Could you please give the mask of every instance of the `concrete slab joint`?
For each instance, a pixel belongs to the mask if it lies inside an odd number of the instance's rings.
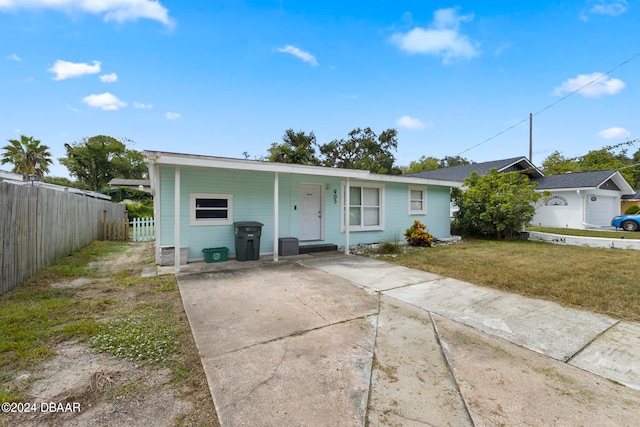
[[[181,296],[202,360],[221,426],[257,425],[354,426],[437,425],[619,425],[640,417],[640,325],[617,321],[604,316],[568,309],[546,301],[533,300],[424,272],[361,257],[340,255],[321,255],[274,263],[257,263],[241,268],[177,275]],[[616,382],[602,381],[602,376]]]

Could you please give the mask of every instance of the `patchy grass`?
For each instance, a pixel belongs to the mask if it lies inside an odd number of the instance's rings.
[[[90,346],[95,350],[109,353],[117,357],[140,363],[146,363],[166,365],[180,343],[178,340],[179,330],[176,326],[177,321],[165,305],[142,303],[117,314],[117,320],[101,324],[97,334],[90,339]]]
[[[153,259],[151,248],[141,256],[140,261],[123,264],[117,260],[129,253],[130,246],[141,243],[97,242],[76,253],[58,260],[12,290],[0,296],[0,398],[0,402],[21,401],[32,382],[39,378],[22,375],[55,355],[57,346],[64,342],[83,342],[95,351],[102,352],[143,365],[150,370],[164,370],[169,373],[173,390],[185,399],[193,401],[194,410],[185,417],[185,423],[206,426],[218,426],[207,383],[182,304],[175,276],[139,277],[144,264]],[[110,393],[128,394],[131,385],[126,383]],[[67,286],[79,277],[88,279],[86,284],[78,287]]]
[[[521,294],[527,296],[550,300],[564,305],[600,313],[627,320],[640,321],[640,286],[637,269],[639,253],[633,250],[605,249],[558,245],[528,241],[496,241],[470,240],[457,245],[422,248],[411,248],[405,253],[387,261],[481,285]]]
[[[640,239],[640,232],[611,231],[599,230],[586,230],[580,229],[558,228],[533,226],[528,226],[526,231],[535,231],[555,234],[575,236],[608,238],[621,239]]]

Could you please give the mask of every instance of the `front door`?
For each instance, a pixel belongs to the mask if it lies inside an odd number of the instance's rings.
[[[322,202],[322,184],[300,184],[300,191],[299,207],[300,211],[300,228],[299,241],[305,241],[322,240],[322,219],[323,215]]]

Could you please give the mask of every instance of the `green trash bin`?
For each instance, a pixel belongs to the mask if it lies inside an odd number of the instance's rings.
[[[207,263],[220,262],[227,261],[228,257],[228,248],[224,247],[217,247],[215,248],[206,248],[201,251],[204,253],[205,261]]]
[[[256,221],[242,221],[234,223],[235,245],[236,259],[238,261],[259,260],[260,244],[261,233],[263,224]]]

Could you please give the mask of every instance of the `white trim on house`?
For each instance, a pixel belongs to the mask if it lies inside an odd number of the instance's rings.
[[[362,182],[350,183],[348,195],[346,191],[346,182],[341,183],[343,197],[341,201],[341,208],[346,214],[342,216],[341,229],[345,232],[345,226],[350,220],[350,207],[351,209],[350,199],[354,188],[361,188],[361,205],[354,205],[360,208],[360,225],[349,225],[348,229],[350,232],[373,231],[384,231],[385,223],[385,188],[384,184]],[[364,189],[370,189],[374,188],[378,190],[378,205],[364,205]],[[378,224],[374,225],[364,225],[365,217],[365,210],[368,208],[378,209]]]
[[[220,194],[198,193],[190,193],[190,204],[189,208],[190,216],[190,225],[194,226],[217,225],[229,225],[233,223],[233,195],[229,194]],[[196,204],[196,199],[212,199],[227,200],[227,206],[223,208],[205,208],[207,207],[199,208]],[[197,209],[207,210],[226,211],[226,218],[204,218],[198,219],[196,213]]]
[[[427,210],[427,205],[426,207],[427,199],[427,188],[424,186],[408,186],[408,215],[422,215],[426,214]],[[421,199],[412,199],[412,193],[417,191],[421,193]],[[421,202],[421,209],[413,209],[412,202]]]
[[[419,185],[433,185],[455,187],[462,186],[460,182],[412,177],[401,175],[389,175],[377,174],[362,170],[324,167],[271,162],[239,159],[233,159],[220,157],[153,151],[143,151],[149,164],[176,166],[186,166],[225,169],[271,172],[276,172],[296,174],[347,178],[348,177],[363,180],[371,180],[387,182],[413,183]]]

